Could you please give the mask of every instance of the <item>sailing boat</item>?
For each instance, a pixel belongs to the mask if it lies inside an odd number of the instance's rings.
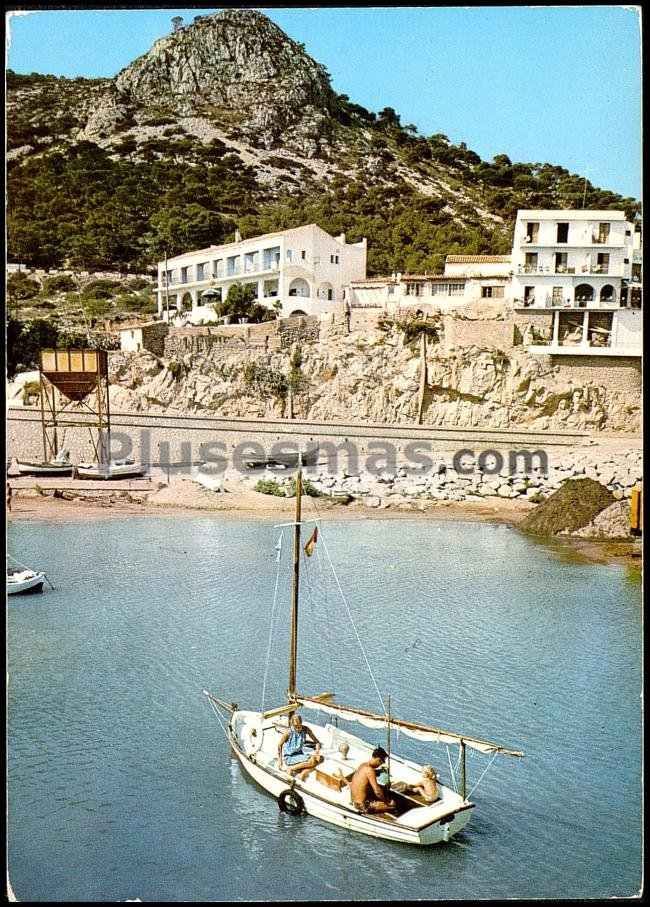
[[[293,815],[305,813],[343,828],[386,840],[425,846],[449,840],[468,824],[474,806],[467,793],[466,748],[485,754],[522,757],[523,753],[486,740],[424,724],[398,719],[390,713],[390,704],[383,714],[334,702],[334,693],[305,695],[297,689],[297,664],[301,526],[302,469],[300,463],[296,478],[296,509],[293,527],[293,574],[288,688],[286,703],[266,711],[245,710],[203,690],[223,727],[233,752],[243,768],[262,788],[277,798],[280,809]],[[360,810],[353,802],[348,784],[358,765],[369,760],[376,746],[338,727],[338,720],[360,723],[369,728],[386,732],[388,741],[388,791],[396,806],[392,811],[375,814]],[[391,731],[430,744],[459,745],[458,766],[460,776],[458,788],[439,784],[439,797],[430,803],[412,789],[421,781],[424,767],[391,751]],[[289,720],[300,708],[333,718],[336,724],[303,723],[318,740],[322,761],[309,772],[294,777],[278,765],[278,745],[289,727]],[[451,760],[449,764],[453,783],[455,776]]]

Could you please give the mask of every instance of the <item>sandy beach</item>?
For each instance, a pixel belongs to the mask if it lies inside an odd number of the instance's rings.
[[[14,492],[11,511],[7,516],[9,522],[27,521],[60,522],[96,520],[116,520],[143,517],[161,518],[215,517],[238,520],[291,520],[294,513],[294,500],[257,493],[236,483],[226,484],[226,492],[214,493],[188,480],[177,480],[147,494],[98,492],[92,495],[56,497],[52,494],[40,494],[30,489],[18,489]],[[494,498],[471,501],[446,501],[406,502],[388,507],[369,507],[359,500],[346,505],[322,498],[303,498],[304,516],[308,519],[321,518],[334,521],[389,520],[402,519],[432,521],[486,522],[504,524],[515,528],[535,505],[519,499],[501,499]],[[640,565],[640,545],[636,542],[566,538],[539,540],[562,557],[586,563]]]

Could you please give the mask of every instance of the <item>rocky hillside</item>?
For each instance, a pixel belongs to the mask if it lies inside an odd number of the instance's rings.
[[[161,39],[113,79],[86,80],[8,73],[9,257],[36,266],[70,265],[88,269],[147,269],[164,254],[230,239],[236,226],[244,236],[314,221],[334,234],[345,230],[350,240],[369,237],[369,271],[438,269],[445,253],[507,251],[513,217],[517,207],[571,207],[583,204],[584,179],[552,164],[514,163],[503,153],[487,163],[463,143],[455,146],[442,132],[423,137],[390,107],[374,113],[333,91],[328,72],[261,12],[232,9],[200,17]],[[638,209],[637,202],[587,184],[587,206]]]
[[[403,330],[391,325],[344,334],[336,332],[300,346],[300,369],[291,376],[290,350],[271,353],[260,351],[191,354],[165,362],[147,354],[111,353],[114,409],[156,412],[165,410],[236,417],[284,417],[288,411],[289,384],[294,386],[293,407],[295,416],[317,421],[348,421],[352,413],[360,422],[417,423],[419,400],[420,357],[418,340],[409,342]],[[640,392],[612,385],[607,379],[585,377],[582,381],[539,357],[528,356],[521,347],[506,352],[475,347],[451,348],[432,342],[427,348],[428,385],[424,399],[423,424],[441,426],[511,428],[638,432],[640,427]]]

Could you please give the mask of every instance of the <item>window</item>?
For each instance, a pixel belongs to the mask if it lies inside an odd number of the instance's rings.
[[[232,256],[227,258],[227,275],[230,276],[240,273],[240,256]]]
[[[605,222],[601,222],[598,226],[597,238],[594,240],[600,244],[605,244],[608,242],[610,233],[610,223]]]
[[[552,287],[552,292],[551,301],[553,306],[558,306],[562,305],[563,299],[563,287],[559,286]]]
[[[601,303],[610,304],[610,305],[614,304],[615,300],[615,291],[612,285],[607,284],[602,287],[600,293],[600,299]]]
[[[224,264],[223,260],[213,260],[213,277],[218,278],[223,276]]]
[[[503,298],[504,294],[505,286],[483,286],[481,289],[481,294],[482,298]]]
[[[431,283],[431,295],[458,296],[464,295],[465,281],[455,281],[457,282],[441,283]]]
[[[568,243],[568,237],[569,223],[557,223],[557,243]]]
[[[198,263],[196,267],[196,277],[197,281],[202,281],[204,278],[204,267],[205,267],[203,263]]]
[[[524,289],[524,298],[523,296],[525,306],[533,305],[535,300],[535,286],[525,286]]]
[[[330,254],[330,262],[333,264],[338,264],[339,262],[339,256],[337,255],[332,254],[331,256]]]
[[[389,286],[387,290],[388,295],[394,295],[394,290],[395,290],[394,286]]]
[[[181,283],[187,283],[188,281],[188,267],[186,266],[181,268]]]
[[[568,253],[555,253],[555,273],[566,273],[568,266]]]
[[[289,262],[293,261],[292,260],[292,251],[291,249],[287,249],[286,252],[286,260]]]
[[[524,269],[526,273],[530,273],[534,272],[538,270],[538,257],[537,253],[525,253],[525,262]]]
[[[244,272],[250,272],[258,270],[258,252],[249,252],[244,255]]]
[[[526,237],[525,241],[528,243],[537,243],[538,239],[539,231],[539,222],[528,222],[526,226]]]
[[[304,260],[306,259],[306,250],[301,250],[301,259]]]
[[[271,247],[263,250],[263,269],[266,270],[275,269],[279,268],[280,262],[280,247]]]
[[[334,292],[332,288],[329,288],[327,291],[327,298],[329,301],[333,300],[334,296],[333,294]]]
[[[595,269],[596,272],[599,273],[607,274],[609,270],[609,259],[610,257],[608,253],[597,253],[597,263]]]

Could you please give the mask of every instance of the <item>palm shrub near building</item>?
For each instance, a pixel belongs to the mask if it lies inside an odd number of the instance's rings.
[[[229,289],[226,299],[222,302],[215,305],[215,310],[219,316],[227,316],[234,320],[245,319],[250,322],[255,323],[272,320],[276,317],[276,313],[265,306],[256,301],[257,293],[255,286],[248,284],[234,283]]]

